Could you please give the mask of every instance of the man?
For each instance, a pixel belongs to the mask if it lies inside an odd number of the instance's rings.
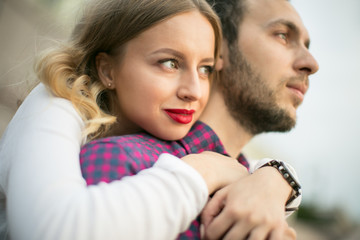
[[[318,64],[309,51],[309,39],[307,31],[297,13],[287,0],[229,0],[223,1],[207,0],[214,8],[221,19],[225,43],[223,49],[223,69],[221,73],[221,78],[214,88],[207,108],[200,119],[205,122],[216,132],[231,156],[237,156],[253,136],[260,133],[274,131],[286,132],[293,128],[296,122],[296,109],[302,102],[309,85],[308,76],[318,71]],[[208,227],[207,236],[219,236],[216,229],[227,228],[235,222],[233,203],[232,200],[237,199],[236,194],[241,192],[241,185],[235,185],[227,189],[232,198],[226,199],[227,203],[221,214],[217,217],[217,221]],[[204,212],[204,218],[208,217],[210,203]],[[225,194],[212,201],[222,201]],[[241,226],[238,226],[237,232],[241,231]],[[227,207],[233,209],[228,212]]]
[[[219,81],[214,83],[209,102],[200,120],[211,128],[220,140],[225,150],[215,150],[222,153],[226,153],[233,157],[237,157],[243,148],[255,134],[273,131],[289,131],[296,124],[296,109],[301,103],[308,88],[308,76],[314,73],[319,69],[317,63],[308,50],[309,40],[307,32],[300,18],[288,1],[284,0],[207,0],[214,7],[222,21],[225,41],[224,40],[222,59],[218,66],[222,69]],[[281,188],[280,184],[287,184],[273,167],[260,168],[256,173],[226,187],[216,193],[205,208],[202,215],[205,228],[205,236],[209,239],[218,239],[222,237],[226,239],[243,239],[247,237],[254,239],[281,239],[284,232],[289,232],[285,222],[281,218],[281,209],[284,205],[266,196],[276,195],[286,200],[291,188]],[[266,224],[267,218],[260,218],[260,213],[250,206],[258,205],[263,212],[264,201],[268,215],[279,219]],[[269,192],[262,192],[263,199],[253,194],[243,195],[244,191],[251,194],[250,187],[255,194],[259,188],[269,188]],[[271,178],[279,184],[279,190],[275,192],[270,188],[273,183],[267,180]],[[264,181],[254,181],[255,178],[261,179]],[[240,202],[248,202],[248,204],[237,204]],[[294,238],[290,231],[290,237]]]

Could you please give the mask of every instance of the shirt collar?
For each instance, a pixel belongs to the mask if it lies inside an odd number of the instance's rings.
[[[215,132],[206,124],[198,120],[193,126],[187,135],[182,139],[178,141],[186,150],[187,154],[194,153],[199,153],[203,151],[214,151],[224,155],[229,156],[222,143]],[[245,157],[242,153],[236,158],[240,163],[249,169],[249,163]]]

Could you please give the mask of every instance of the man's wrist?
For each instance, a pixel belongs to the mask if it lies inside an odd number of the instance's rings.
[[[287,201],[289,198],[292,192],[292,188],[290,186],[279,173],[276,168],[268,167],[263,167],[265,168],[260,168],[256,170],[253,174],[254,175],[262,176],[260,177],[263,179],[264,183],[269,189],[271,193],[271,194],[275,194],[278,198],[284,205],[285,206]]]
[[[301,195],[301,187],[300,185],[289,169],[287,167],[284,162],[276,160],[272,160],[270,161],[269,161],[260,167],[260,168],[265,167],[272,167],[276,169],[286,181],[292,189],[292,191],[289,198],[286,203],[286,205],[287,205],[293,201],[293,200]]]

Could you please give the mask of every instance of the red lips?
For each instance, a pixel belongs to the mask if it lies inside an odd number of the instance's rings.
[[[195,113],[195,110],[179,109],[164,109],[164,110],[168,115],[171,118],[175,121],[181,124],[187,124],[191,122],[192,122],[194,111]]]

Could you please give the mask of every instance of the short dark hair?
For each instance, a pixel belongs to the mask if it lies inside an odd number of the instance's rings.
[[[236,41],[238,37],[238,32],[239,26],[244,18],[244,14],[247,9],[246,0],[206,0],[212,7],[219,17],[221,21],[223,32],[223,36],[229,44],[230,45]]]
[[[239,27],[243,20],[245,14],[248,9],[248,0],[206,0],[216,13],[221,21],[223,34],[223,38],[227,41],[229,45],[233,44],[238,38]],[[289,2],[291,0],[285,0]]]

